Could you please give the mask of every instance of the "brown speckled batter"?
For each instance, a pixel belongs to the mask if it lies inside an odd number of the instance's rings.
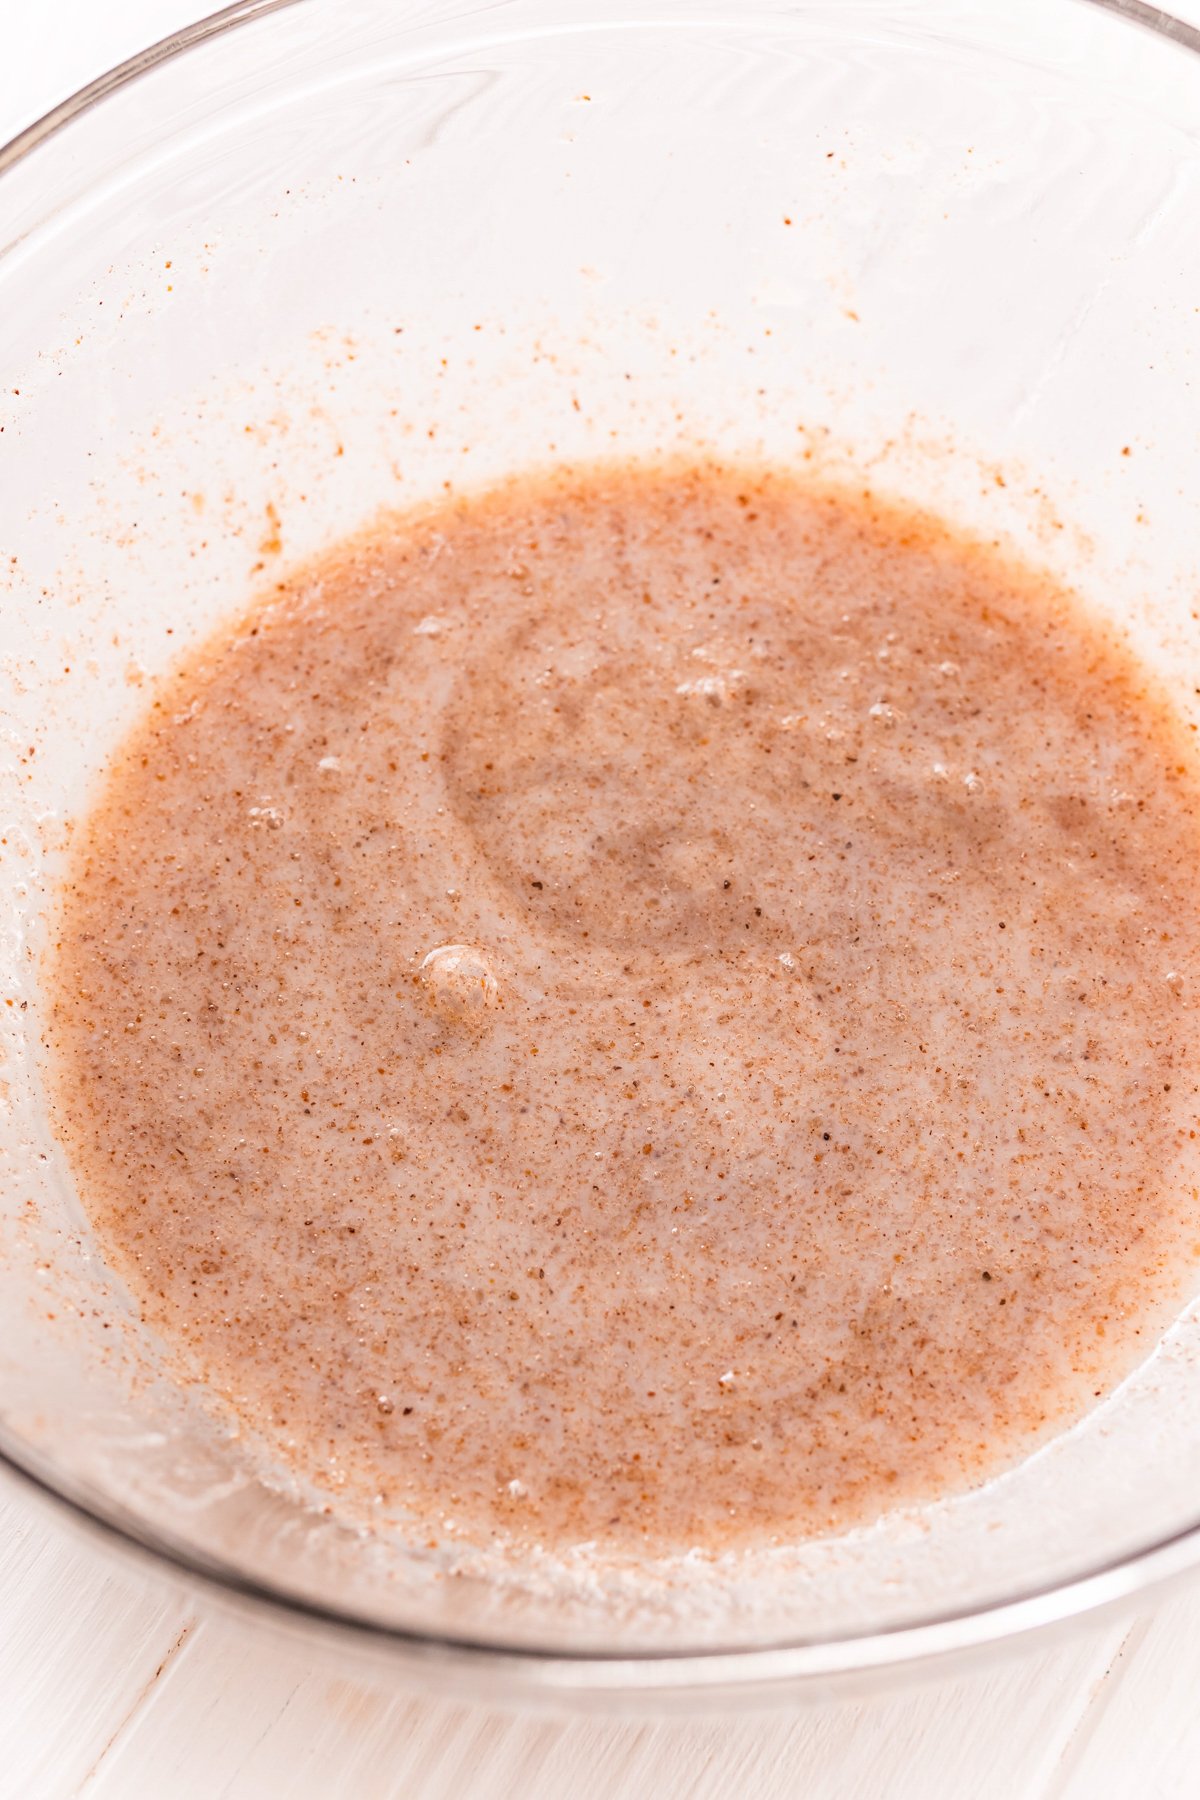
[[[179,668],[118,754],[76,839],[49,970],[51,1069],[58,1124],[95,1229],[182,1366],[228,1399],[265,1450],[354,1510],[377,1497],[431,1534],[708,1546],[837,1528],[986,1475],[1074,1416],[1145,1354],[1188,1285],[1200,1224],[1194,1187],[1197,789],[1187,736],[1125,653],[1047,584],[923,519],[761,472],[642,467],[527,482],[386,526],[307,568]]]

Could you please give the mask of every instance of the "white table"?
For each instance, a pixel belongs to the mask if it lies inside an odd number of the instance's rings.
[[[1138,1615],[1097,1625],[1053,1647],[1034,1646],[959,1677],[868,1702],[672,1723],[526,1715],[415,1697],[386,1679],[365,1679],[324,1650],[311,1652],[118,1562],[16,1493],[0,1493],[0,1800],[264,1800],[385,1800],[564,1800],[774,1799],[777,1795],[819,1800],[1178,1800],[1200,1794],[1200,1584]],[[202,11],[203,0],[0,0],[0,141],[91,76]],[[1186,0],[1186,15],[1200,21],[1200,0]]]
[[[0,1794],[7,1800],[275,1800],[683,1800],[1106,1800],[1183,1800],[1200,1793],[1200,1588],[1190,1588],[1141,1616],[1095,1627],[1050,1649],[1036,1647],[964,1676],[870,1701],[690,1722],[539,1716],[414,1697],[396,1684],[350,1673],[331,1651],[308,1652],[264,1628],[230,1619],[159,1580],[114,1564],[20,1499],[0,1504]]]

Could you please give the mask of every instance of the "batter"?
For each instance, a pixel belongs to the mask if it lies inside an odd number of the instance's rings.
[[[1192,1282],[1200,1213],[1191,1171],[1198,1103],[1193,1056],[1199,790],[1187,735],[1131,656],[1050,582],[929,520],[764,470],[642,466],[561,473],[390,521],[305,568],[182,664],[112,761],[77,832],[50,962],[50,1069],[58,1127],[99,1239],[185,1376],[222,1396],[261,1451],[347,1510],[373,1505],[424,1534],[670,1549],[796,1539],[981,1480],[1075,1417],[1146,1354]]]

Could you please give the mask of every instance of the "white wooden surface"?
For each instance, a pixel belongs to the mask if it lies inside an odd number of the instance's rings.
[[[614,1718],[551,1718],[415,1697],[385,1678],[365,1678],[325,1650],[310,1652],[261,1627],[231,1619],[162,1580],[110,1560],[14,1492],[0,1492],[0,1800],[342,1800],[742,1800],[958,1800],[1189,1800],[1200,1795],[1200,1585],[1134,1618],[1095,1626],[1054,1647],[1037,1646],[954,1679],[869,1701],[721,1719],[660,1723]],[[201,0],[0,0],[0,141],[102,69],[205,9]],[[1200,22],[1200,0],[1175,7]]]
[[[19,1499],[0,1504],[0,1793],[4,1800],[264,1800],[565,1800],[785,1800],[1026,1800],[1175,1800],[1200,1793],[1200,1589],[1190,1588],[1143,1616],[1092,1627],[1053,1648],[1032,1648],[957,1678],[868,1701],[691,1721],[552,1717],[415,1697],[389,1679],[351,1672],[328,1650],[307,1651],[260,1627],[229,1619],[157,1579],[112,1562]]]

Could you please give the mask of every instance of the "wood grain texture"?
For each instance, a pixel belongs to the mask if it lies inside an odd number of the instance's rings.
[[[22,1499],[0,1501],[0,1795],[18,1797],[74,1795],[125,1720],[139,1711],[153,1688],[157,1673],[193,1620],[190,1605],[166,1584],[150,1587],[100,1559],[88,1545],[74,1541]]]
[[[1137,1796],[1137,1800],[1175,1800],[1200,1794],[1200,1592],[1193,1583],[1138,1621],[1111,1667],[1093,1705],[1085,1713],[1061,1761],[1057,1779],[1046,1800],[1092,1800],[1096,1795]]]
[[[1190,1700],[1200,1668],[1200,1593],[1187,1593],[1144,1622],[1097,1625],[1053,1649],[1034,1648],[951,1679],[869,1701],[670,1722],[537,1715],[413,1696],[385,1675],[365,1678],[350,1671],[331,1649],[298,1646],[264,1627],[193,1606],[158,1579],[109,1560],[17,1497],[0,1508],[0,1800],[202,1800],[283,1795],[326,1800],[460,1799],[609,1800],[652,1793],[709,1800],[742,1795],[769,1800],[802,1794],[810,1800],[937,1800],[965,1794],[996,1800],[1025,1795],[1057,1800],[1146,1791],[1173,1797],[1193,1792],[1185,1778],[1200,1732]],[[1132,1781],[1142,1764],[1138,1726],[1155,1694],[1167,1694],[1174,1730],[1158,1734],[1153,1790],[1105,1783],[1116,1768]]]

